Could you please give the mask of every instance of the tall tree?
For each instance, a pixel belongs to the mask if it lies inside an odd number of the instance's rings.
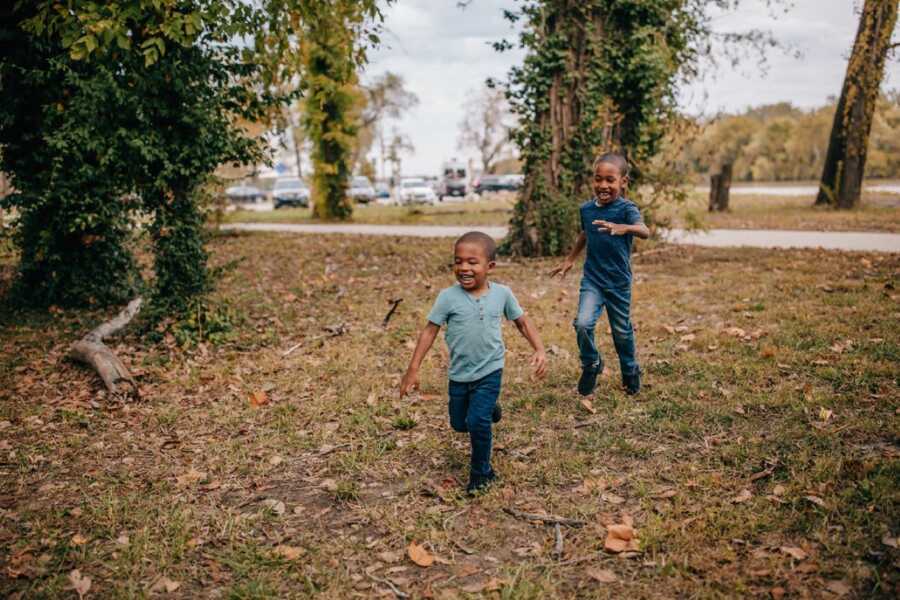
[[[635,168],[632,177],[646,181],[648,168],[673,117],[677,83],[696,74],[698,61],[707,51],[711,35],[711,12],[735,6],[739,0],[526,0],[519,11],[506,13],[511,20],[524,20],[518,44],[528,51],[523,66],[511,69],[507,94],[520,125],[513,135],[524,163],[525,182],[512,219],[506,249],[522,255],[555,255],[563,253],[574,235],[578,202],[589,196],[590,165],[594,156],[601,151],[621,150]],[[512,47],[506,42],[495,45],[500,50]]]
[[[0,105],[0,169],[9,173],[16,191],[2,202],[18,212],[14,236],[20,251],[18,290],[30,304],[101,304],[121,302],[141,284],[127,241],[139,226],[149,230],[155,253],[154,301],[162,308],[184,309],[210,286],[203,240],[203,188],[221,162],[255,162],[263,158],[263,144],[244,135],[239,123],[263,119],[292,97],[272,93],[302,72],[298,42],[309,23],[321,15],[321,0],[264,0],[253,4],[198,0],[163,2],[156,0],[70,0],[63,11],[55,0],[5,3],[0,12],[0,74],[5,100]],[[376,0],[331,0],[329,6],[366,15],[367,23],[379,17]],[[357,64],[365,58],[363,45],[342,46],[347,60]],[[364,23],[353,30],[358,37],[376,35]]]
[[[378,141],[382,175],[384,176],[384,165],[386,160],[385,121],[389,119],[398,119],[407,111],[419,104],[419,98],[415,93],[407,89],[402,75],[387,71],[361,86],[365,104],[362,110],[360,129],[354,154],[354,165],[360,168],[374,141]]]
[[[391,163],[392,167],[392,177],[397,184],[402,174],[402,154],[406,153],[410,153],[414,151],[414,147],[408,136],[394,129],[391,135],[390,141],[387,148],[387,161]]]
[[[512,116],[504,92],[500,89],[486,86],[478,93],[471,94],[464,106],[464,118],[459,124],[458,148],[463,149],[470,148],[476,151],[482,164],[482,172],[493,173],[497,162],[511,145]]]
[[[891,39],[897,20],[898,0],[866,0],[860,16],[860,21],[835,114],[818,194],[815,203],[819,205],[830,204],[841,209],[849,209],[857,206],[861,193],[870,133],[887,55],[892,50]]]

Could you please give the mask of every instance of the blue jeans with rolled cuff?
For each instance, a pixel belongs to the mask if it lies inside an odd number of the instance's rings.
[[[500,394],[503,369],[499,369],[473,382],[449,381],[449,414],[451,427],[456,431],[469,433],[471,444],[471,478],[489,478],[494,474],[491,465],[492,439],[492,417],[494,408]]]
[[[630,317],[631,292],[630,288],[621,288],[603,289],[583,279],[580,289],[578,312],[573,324],[575,329],[582,367],[589,368],[598,366],[600,362],[600,355],[595,342],[594,332],[598,320],[605,306],[608,315],[614,346],[618,354],[622,375],[631,375],[639,371],[636,355],[634,331]]]

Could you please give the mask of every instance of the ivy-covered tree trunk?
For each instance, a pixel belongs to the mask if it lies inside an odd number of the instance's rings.
[[[524,256],[559,255],[566,251],[576,232],[578,204],[589,198],[592,158],[604,151],[622,151],[638,169],[655,151],[662,134],[664,121],[670,112],[674,78],[685,56],[685,16],[680,9],[682,3],[669,0],[540,0],[525,4],[520,15],[527,20],[520,40],[529,52],[522,67],[512,69],[508,97],[521,125],[513,134],[524,163],[525,182],[511,222],[505,249]]]
[[[322,13],[310,22],[309,36],[304,42],[303,54],[307,76],[303,85],[305,93],[303,123],[311,143],[313,216],[323,219],[348,219],[352,214],[352,203],[347,194],[352,167],[362,96],[357,84],[356,66],[352,58],[352,49],[355,43],[352,26],[343,12],[332,7],[323,7]]]
[[[858,29],[835,114],[822,176],[815,205],[831,204],[840,209],[854,208],[859,202],[867,154],[868,142],[881,81],[883,77],[886,58],[891,46],[891,36],[897,20],[898,0],[865,0]]]

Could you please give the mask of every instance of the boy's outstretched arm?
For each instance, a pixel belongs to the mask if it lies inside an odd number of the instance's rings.
[[[426,354],[433,344],[436,337],[440,329],[438,325],[428,322],[419,335],[413,355],[407,370],[401,379],[400,388],[400,398],[402,398],[412,389],[418,387],[418,374],[419,368]]]
[[[550,278],[559,275],[562,279],[574,265],[575,261],[581,252],[585,248],[586,242],[586,234],[582,230],[577,238],[574,246],[567,257],[564,259],[563,263],[550,271]]]
[[[646,225],[642,222],[638,222],[633,224],[626,224],[614,223],[603,220],[596,220],[591,223],[607,231],[612,235],[620,235],[631,234],[642,239],[648,239],[650,236],[650,232]]]
[[[538,332],[532,321],[524,314],[513,321],[516,327],[529,343],[534,351],[531,359],[531,363],[535,370],[535,374],[540,378],[543,377],[546,371],[546,356],[544,348]]]

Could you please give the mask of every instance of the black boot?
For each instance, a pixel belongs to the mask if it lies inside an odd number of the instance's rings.
[[[602,371],[603,366],[602,361],[593,367],[582,367],[582,373],[578,382],[578,391],[580,395],[585,396],[592,394],[596,386],[596,382],[599,375]]]
[[[631,374],[623,374],[623,384],[628,395],[635,395],[640,391],[641,385],[641,373],[639,369]]]

